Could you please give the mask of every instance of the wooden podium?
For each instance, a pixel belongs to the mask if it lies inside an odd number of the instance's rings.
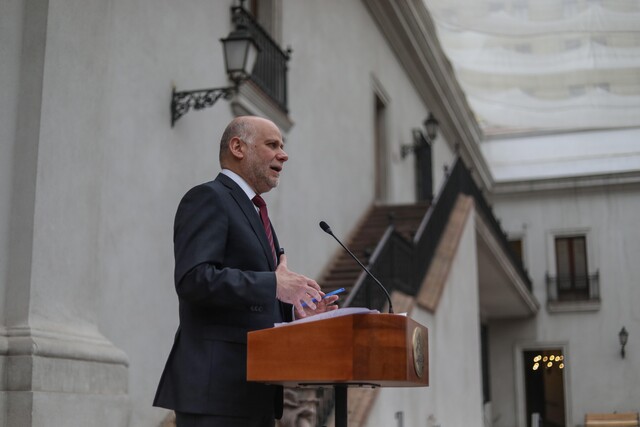
[[[366,313],[346,315],[319,320],[296,322],[286,325],[248,333],[247,380],[289,386],[333,386],[335,390],[335,411],[336,427],[347,427],[347,386],[399,387],[419,387],[428,386],[428,332],[426,328],[404,315]]]

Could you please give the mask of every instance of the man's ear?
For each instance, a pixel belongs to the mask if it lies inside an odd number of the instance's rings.
[[[244,158],[245,154],[246,144],[238,137],[233,137],[229,142],[229,151],[233,157],[239,160]]]

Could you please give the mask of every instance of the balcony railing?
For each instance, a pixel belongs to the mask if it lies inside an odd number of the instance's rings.
[[[416,295],[433,258],[459,194],[465,194],[473,197],[476,205],[476,209],[487,221],[494,234],[520,277],[531,292],[532,283],[520,259],[513,253],[506,236],[492,210],[474,181],[462,160],[458,158],[439,194],[427,212],[412,243],[407,241],[390,226],[369,261],[369,268],[381,281],[389,291],[398,290],[409,295]],[[368,277],[363,274],[345,302],[345,306],[361,306],[382,310],[386,302],[386,297]]]
[[[600,301],[599,272],[597,271],[589,275],[577,276],[570,277],[566,276],[553,277],[546,274],[547,292],[548,302],[577,302],[581,301],[590,302],[595,302]]]
[[[287,87],[287,73],[288,69],[287,64],[290,58],[290,51],[283,51],[267,32],[251,15],[247,10],[240,6],[232,7],[233,22],[237,25],[244,25],[253,37],[260,50],[250,79],[284,112],[288,114]]]
[[[491,207],[478,187],[462,160],[458,158],[443,187],[438,195],[416,235],[414,242],[418,259],[427,260],[432,260],[434,254],[440,239],[444,231],[459,194],[465,194],[474,198],[476,211],[483,216],[517,273],[528,289],[532,291],[532,282],[521,260],[514,252]],[[415,277],[422,279],[428,270],[430,263],[416,263]]]

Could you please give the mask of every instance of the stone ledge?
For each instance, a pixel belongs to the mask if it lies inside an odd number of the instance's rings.
[[[126,427],[129,421],[130,401],[128,394],[128,359],[125,353],[97,332],[84,335],[25,327],[13,327],[0,330],[0,389],[0,421],[0,425],[11,427],[36,427],[61,426],[70,427]]]
[[[52,392],[92,394],[126,395],[128,391],[128,370],[126,366],[108,363],[34,356],[9,356],[0,358],[0,372],[4,371],[5,381],[2,390],[7,391]]]
[[[595,312],[600,310],[601,304],[599,300],[593,301],[582,301],[560,302],[556,301],[547,303],[547,309],[549,313],[563,313],[586,312]]]
[[[116,347],[107,339],[97,333],[93,335],[79,335],[62,332],[44,330],[27,327],[11,327],[0,331],[0,355],[15,356],[23,356],[27,355],[67,359],[116,364],[128,366],[128,358],[124,352]]]
[[[21,427],[25,426],[36,427],[62,426],[69,427],[128,427],[131,407],[129,397],[125,395],[80,394],[24,391],[6,393],[7,414],[5,427]]]

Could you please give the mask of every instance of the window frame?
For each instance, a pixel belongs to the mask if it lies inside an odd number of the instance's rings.
[[[590,290],[589,275],[588,248],[586,235],[581,234],[576,235],[560,236],[554,237],[554,245],[556,268],[556,283],[558,300],[576,299],[580,300],[589,299],[589,288]],[[559,243],[567,242],[567,260],[568,264],[565,267],[569,274],[560,274],[561,261],[559,251]],[[583,271],[579,272],[577,265],[579,262],[576,252],[581,249],[576,247],[579,241],[582,241],[582,255],[584,267]],[[565,283],[568,283],[568,288],[560,285]],[[578,286],[583,282],[584,286]]]
[[[601,305],[600,294],[600,283],[598,259],[598,240],[596,234],[590,227],[575,227],[574,228],[554,229],[547,231],[546,247],[547,258],[546,281],[547,307],[548,311],[552,313],[572,312],[595,311],[600,310]],[[562,238],[573,237],[582,235],[585,239],[586,262],[588,285],[584,298],[563,299],[559,298],[557,281],[558,275],[556,257],[556,238]],[[595,296],[591,295],[595,292]],[[553,288],[550,283],[553,283]]]

